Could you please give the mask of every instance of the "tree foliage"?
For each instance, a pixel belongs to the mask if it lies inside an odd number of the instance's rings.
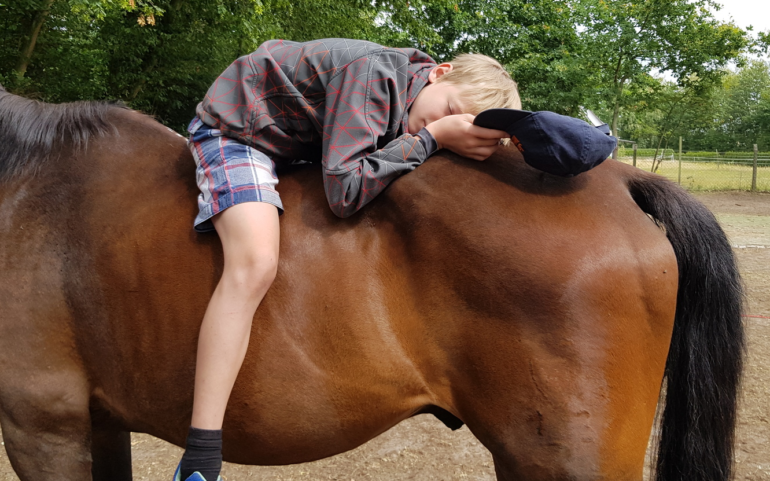
[[[427,9],[428,17],[442,41],[431,50],[441,59],[448,59],[460,52],[473,52],[485,54],[497,59],[505,66],[519,84],[522,98],[525,108],[536,110],[550,110],[568,114],[577,114],[579,105],[586,96],[585,86],[591,74],[581,66],[585,51],[575,25],[576,19],[568,2],[548,0],[502,0],[493,2],[482,0],[462,0],[451,5],[443,6],[432,6]]]
[[[622,129],[628,138],[635,140],[643,147],[671,147],[678,143],[678,136],[684,137],[684,150],[721,151],[751,150],[756,142],[761,150],[770,148],[770,64],[759,60],[745,61],[745,66],[736,71],[724,70],[718,80],[707,85],[701,85],[698,89],[678,85],[674,82],[651,78],[647,94],[623,112],[621,119]]]
[[[768,32],[753,37],[731,24],[718,22],[711,16],[712,0],[249,0],[0,0],[0,83],[15,92],[55,102],[83,99],[120,99],[181,131],[211,82],[231,62],[271,37],[302,41],[325,37],[361,38],[392,46],[420,48],[442,62],[462,52],[484,53],[500,60],[519,83],[525,108],[578,115],[581,104],[590,107],[612,122],[615,133],[655,146],[682,132],[705,146],[721,135],[736,135],[732,143],[742,146],[768,130],[767,92],[756,86],[764,82],[756,65],[747,66],[746,73],[730,73],[723,68],[731,60],[743,64],[740,53],[768,50]],[[655,72],[666,72],[668,81],[651,75]],[[752,72],[756,80],[743,79]]]
[[[713,101],[707,114],[708,124],[697,128],[681,128],[681,135],[685,136],[691,149],[712,150],[750,150],[756,142],[762,150],[770,147],[770,64],[762,61],[752,61],[737,72],[727,72],[723,84],[712,93]]]
[[[714,19],[709,7],[716,5],[712,0],[668,0],[624,1],[593,0],[578,2],[577,16],[586,29],[582,35],[586,45],[586,67],[597,73],[597,94],[607,101],[611,110],[611,129],[617,133],[619,113],[634,98],[624,93],[636,83],[642,81],[653,70],[669,73],[681,87],[699,89],[710,85],[730,60],[735,58],[749,45],[745,32],[731,24],[720,23]]]

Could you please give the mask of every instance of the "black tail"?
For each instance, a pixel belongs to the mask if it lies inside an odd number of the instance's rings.
[[[744,336],[741,316],[743,296],[742,285],[731,247],[712,213],[678,186],[660,177],[641,173],[628,183],[631,194],[639,207],[663,225],[676,256],[679,270],[679,286],[674,328],[665,371],[665,407],[662,414],[655,475],[656,481],[705,481],[728,480],[732,475],[734,434],[737,398],[743,364]]]

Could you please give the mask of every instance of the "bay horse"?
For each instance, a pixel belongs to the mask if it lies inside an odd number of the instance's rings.
[[[224,460],[245,464],[305,463],[352,449],[413,415],[430,412],[453,428],[465,423],[491,453],[498,480],[641,480],[647,446],[661,396],[660,426],[655,477],[659,480],[727,480],[731,474],[736,402],[743,356],[742,288],[730,245],[712,214],[683,190],[661,177],[609,160],[590,172],[565,180],[527,167],[518,150],[504,147],[485,162],[473,162],[443,151],[395,182],[363,211],[348,219],[335,218],[327,206],[317,164],[281,173],[279,190],[287,210],[281,219],[281,255],[277,278],[255,316],[250,346],[230,399],[224,425]],[[182,138],[146,115],[113,104],[97,102],[49,105],[0,91],[0,423],[10,463],[21,480],[131,480],[130,432],[143,432],[182,446],[191,415],[195,353],[199,324],[222,269],[223,257],[217,234],[195,234],[196,194],[193,160]]]

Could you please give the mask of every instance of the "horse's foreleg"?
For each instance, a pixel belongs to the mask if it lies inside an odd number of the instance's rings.
[[[49,372],[37,372],[15,373],[16,383],[5,379],[0,397],[0,419],[6,451],[12,466],[21,481],[86,481],[91,480],[91,429],[88,393],[85,376],[78,372],[57,372],[52,365]]]
[[[93,481],[132,481],[132,476],[130,432],[122,431],[112,427],[102,426],[95,422],[93,429],[91,448],[93,462],[92,469]]]

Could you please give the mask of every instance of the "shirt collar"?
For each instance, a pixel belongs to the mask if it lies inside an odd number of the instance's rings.
[[[414,63],[409,66],[409,74],[412,76],[408,86],[406,104],[401,123],[401,132],[408,132],[408,121],[409,111],[414,101],[419,93],[428,83],[428,77],[431,70],[437,65],[434,63]]]

